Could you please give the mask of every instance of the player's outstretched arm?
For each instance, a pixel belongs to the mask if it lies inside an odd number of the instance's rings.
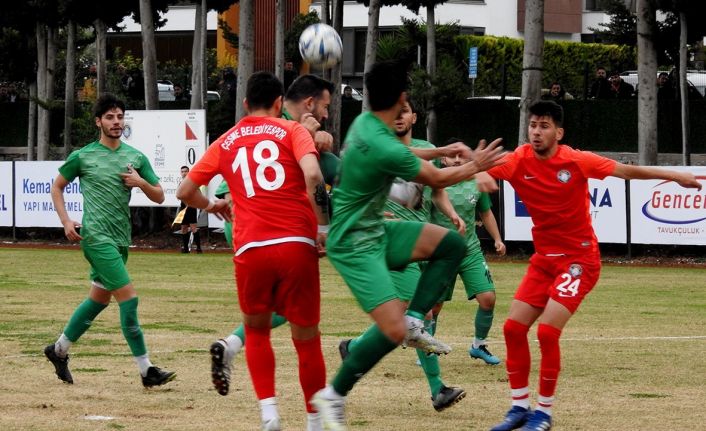
[[[460,156],[463,158],[468,159],[472,158],[472,150],[464,144],[460,142],[456,142],[442,147],[432,148],[425,148],[409,147],[410,151],[418,157],[424,160],[432,160],[443,157],[451,157]]]
[[[80,223],[70,219],[68,213],[65,208],[65,201],[63,196],[63,192],[65,188],[69,183],[60,173],[53,183],[50,192],[54,207],[64,228],[65,236],[71,241],[77,241],[82,240],[82,238],[75,229],[80,226]]]
[[[460,166],[449,167],[442,169],[437,168],[427,161],[422,161],[422,165],[419,174],[414,179],[414,181],[422,184],[428,185],[434,188],[443,188],[471,178],[476,174],[503,163],[502,159],[504,155],[503,149],[500,145],[501,139],[497,139],[487,146],[483,140],[473,153],[473,160]]]
[[[190,178],[186,177],[180,184],[177,190],[176,197],[190,207],[201,209],[207,212],[215,214],[218,217],[227,221],[231,221],[231,207],[227,200],[221,199],[211,200],[200,191],[199,185],[194,182]]]
[[[661,168],[629,165],[620,163],[616,163],[612,176],[629,180],[636,179],[660,179],[673,181],[686,188],[695,188],[701,191],[702,185],[692,173],[669,170]]]

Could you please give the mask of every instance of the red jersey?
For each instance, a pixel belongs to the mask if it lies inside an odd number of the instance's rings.
[[[286,242],[303,242],[314,245],[317,232],[317,221],[306,192],[306,186],[303,173],[298,161],[307,154],[312,153],[318,156],[311,134],[299,123],[278,118],[246,116],[232,128],[212,143],[204,155],[189,172],[188,176],[195,184],[206,185],[215,174],[221,174],[227,183],[233,199],[233,215],[236,220],[233,231],[233,243],[237,256],[250,248]]]
[[[495,178],[509,181],[524,203],[533,222],[532,235],[536,253],[547,255],[561,254],[574,255],[598,251],[597,239],[593,230],[589,208],[588,178],[602,179],[614,172],[616,162],[590,152],[579,151],[565,145],[559,145],[556,154],[548,160],[542,160],[536,157],[530,144],[520,145],[516,150],[505,157],[506,163],[491,169],[487,172]]]

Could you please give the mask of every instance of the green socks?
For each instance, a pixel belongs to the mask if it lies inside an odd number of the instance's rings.
[[[427,355],[423,350],[416,349],[416,352],[423,370],[427,379],[431,392],[432,398],[436,396],[442,388],[443,384],[441,377],[438,355]],[[434,335],[436,327],[436,319],[439,316],[434,316],[433,321],[425,320],[425,328],[430,335]]]
[[[283,316],[276,314],[278,313],[273,313],[272,315],[271,328],[275,328],[280,326],[287,322],[287,319]],[[245,336],[244,325],[241,324],[231,333],[241,339],[244,345],[245,340]]]
[[[133,298],[119,303],[121,327],[123,334],[130,348],[132,355],[136,357],[146,355],[147,351],[142,330],[141,330],[137,316],[138,297]]]
[[[102,310],[106,308],[108,304],[101,304],[89,298],[87,298],[76,308],[64,330],[64,335],[72,342],[76,342],[81,336],[91,326],[92,322]]]
[[[343,362],[333,380],[332,385],[333,389],[340,395],[345,397],[359,379],[376,365],[384,356],[396,348],[397,344],[389,340],[380,330],[377,325],[372,325],[360,336],[355,340],[354,349],[349,350],[349,354]]]
[[[437,303],[447,288],[455,279],[459,265],[465,253],[465,241],[456,231],[448,231],[430,257],[428,263],[419,280],[416,291],[409,305],[407,314],[416,317],[423,316]]]
[[[479,307],[477,310],[475,317],[475,338],[480,340],[484,340],[487,338],[488,334],[493,322],[494,314],[494,310],[485,310]]]

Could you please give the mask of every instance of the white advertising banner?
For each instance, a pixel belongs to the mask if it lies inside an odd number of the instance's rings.
[[[180,204],[176,198],[176,190],[181,180],[180,171],[181,166],[193,166],[202,156],[207,145],[205,110],[173,110],[133,111],[127,110],[125,114],[125,128],[123,132],[123,141],[144,153],[149,160],[164,190],[165,200],[161,206],[176,207]],[[129,206],[159,206],[146,197],[142,191],[135,187]]]
[[[667,167],[673,170],[693,172],[705,188],[700,191],[693,189],[686,189],[671,181],[654,180],[630,181],[631,211],[631,242],[642,244],[706,245],[706,167]]]
[[[58,168],[64,163],[60,161],[17,161],[15,165],[15,226],[20,227],[62,227],[53,205],[50,193],[51,187],[58,173]],[[71,219],[81,222],[83,213],[83,200],[78,179],[74,179],[64,190],[65,205]]]
[[[603,180],[590,179],[588,184],[590,204],[590,209],[594,230],[600,243],[627,243],[625,184],[624,180],[613,177],[608,177]],[[508,181],[503,181],[505,239],[511,241],[532,241],[531,231],[533,224],[524,204]]]
[[[12,202],[13,192],[12,188],[13,182],[12,162],[1,161],[0,164],[0,226],[4,226],[11,227],[13,224],[13,211]]]

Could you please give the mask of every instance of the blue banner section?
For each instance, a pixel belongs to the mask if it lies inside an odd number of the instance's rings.
[[[526,207],[517,193],[513,191],[514,198],[515,202],[515,216],[518,217],[530,217]]]
[[[473,79],[477,78],[478,70],[478,47],[470,47],[469,52],[469,71],[468,69],[469,78]]]

